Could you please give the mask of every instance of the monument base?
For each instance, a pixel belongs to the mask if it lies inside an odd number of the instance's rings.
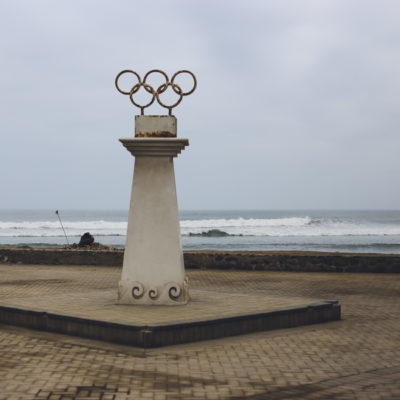
[[[118,303],[121,304],[157,305],[186,305],[189,299],[189,280],[186,276],[183,281],[179,283],[175,282],[169,282],[159,286],[153,286],[145,285],[137,281],[127,280],[123,280],[119,281],[118,292]]]

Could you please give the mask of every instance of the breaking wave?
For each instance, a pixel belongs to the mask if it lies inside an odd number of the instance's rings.
[[[198,234],[216,229],[223,231],[232,236],[272,236],[276,237],[293,236],[371,236],[400,235],[400,225],[376,224],[367,222],[361,223],[336,219],[328,219],[304,217],[295,217],[291,218],[261,219],[225,219],[181,221],[181,231],[183,235]]]
[[[276,237],[305,236],[313,237],[322,236],[375,236],[400,235],[400,224],[394,224],[374,223],[370,221],[355,221],[337,218],[312,218],[308,216],[302,217],[272,218],[191,219],[181,221],[181,234],[186,236],[218,236],[215,232],[224,232],[224,236],[272,236]],[[63,232],[58,221],[5,222],[0,222],[0,237],[54,237],[63,236]],[[62,221],[68,236],[79,236],[88,231],[94,236],[125,236],[127,227],[127,222],[115,221],[95,220],[91,221]]]
[[[0,237],[51,237],[64,236],[59,221],[33,221],[31,222],[0,222]],[[93,236],[121,236],[126,234],[127,222],[122,222],[98,220],[94,221],[77,221],[71,222],[67,221],[63,221],[63,225],[68,236],[79,236],[86,232],[90,232]]]

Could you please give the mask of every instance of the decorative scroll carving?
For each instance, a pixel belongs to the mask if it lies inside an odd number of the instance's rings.
[[[120,281],[119,286],[119,300],[120,304],[166,304],[173,305],[186,304],[189,298],[189,286],[188,277],[186,277],[179,283],[171,281],[159,286],[147,286],[138,281]]]
[[[133,284],[132,291],[131,290],[132,296],[136,299],[140,299],[144,294],[144,288],[142,284],[138,282],[134,282]]]
[[[156,300],[158,296],[158,292],[156,288],[151,288],[148,292],[149,298],[153,300]]]
[[[169,294],[170,299],[175,300],[175,301],[180,297],[182,290],[180,286],[176,284],[171,284],[168,291],[168,296]]]

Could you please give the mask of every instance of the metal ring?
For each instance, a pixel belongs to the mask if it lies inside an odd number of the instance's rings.
[[[134,86],[131,90],[129,94],[130,99],[132,103],[133,104],[137,107],[141,109],[143,115],[144,108],[145,108],[149,107],[154,101],[156,97],[156,94],[151,86],[143,82],[144,83],[139,83]],[[144,87],[147,92],[152,93],[153,96],[149,103],[145,104],[146,105],[141,105],[137,103],[133,100],[133,94],[137,92],[140,88],[140,87]]]
[[[173,108],[180,104],[183,97],[192,94],[197,86],[197,81],[195,76],[191,71],[185,70],[181,70],[175,73],[170,81],[168,76],[164,71],[157,69],[153,69],[146,73],[142,82],[139,75],[135,71],[129,70],[123,70],[116,76],[115,83],[116,87],[119,92],[125,95],[129,95],[132,104],[141,109],[141,114],[144,115],[144,109],[153,104],[156,98],[161,107],[169,109],[169,115],[171,115]],[[133,86],[129,92],[122,90],[119,86],[119,78],[125,73],[130,73],[136,76],[138,82]],[[185,93],[180,86],[174,82],[176,77],[183,73],[188,73],[193,79],[193,88]],[[141,87],[142,87],[154,97],[145,105],[141,105],[135,102],[133,95],[139,91]],[[178,100],[171,105],[167,105],[160,99],[160,95],[165,92],[166,92],[169,87],[179,96]],[[146,81],[152,73],[160,73],[165,79],[165,83],[161,84],[156,90]]]
[[[174,83],[175,78],[180,74],[185,73],[190,74],[193,79],[193,87],[190,91],[184,92],[182,92],[182,96],[186,96],[189,95],[194,92],[197,86],[197,81],[195,76],[191,71],[187,70],[180,70],[174,74],[171,80],[171,83]],[[173,89],[175,92],[174,86]]]
[[[165,79],[167,85],[168,81],[169,83],[169,78],[167,74],[163,71],[158,69],[154,69],[146,73],[143,79],[143,83],[146,83],[147,78],[153,73],[159,73],[163,75]],[[163,86],[162,84],[161,86]]]
[[[115,81],[115,85],[118,91],[123,94],[126,95],[130,95],[130,93],[131,91],[126,92],[120,89],[119,85],[118,84],[119,79],[123,74],[130,73],[134,74],[138,80],[138,83],[141,84],[141,79],[139,75],[135,71],[131,70],[123,70],[117,75]]]
[[[167,82],[169,83],[164,84],[159,87],[155,93],[158,103],[163,107],[169,109],[170,113],[171,113],[172,108],[176,107],[182,100],[183,96],[183,94],[181,88],[177,85],[171,82]],[[160,99],[159,95],[167,90],[168,86],[172,87],[175,93],[179,94],[179,99],[173,104],[169,106],[163,103]],[[178,89],[178,93],[175,89],[176,86]],[[162,87],[165,86],[165,88]]]

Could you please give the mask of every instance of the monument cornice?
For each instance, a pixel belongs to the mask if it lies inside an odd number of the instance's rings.
[[[161,156],[166,157],[176,157],[185,147],[189,145],[189,140],[186,138],[121,138],[120,141],[124,146],[133,156],[138,157],[138,156],[145,157],[157,157]]]

